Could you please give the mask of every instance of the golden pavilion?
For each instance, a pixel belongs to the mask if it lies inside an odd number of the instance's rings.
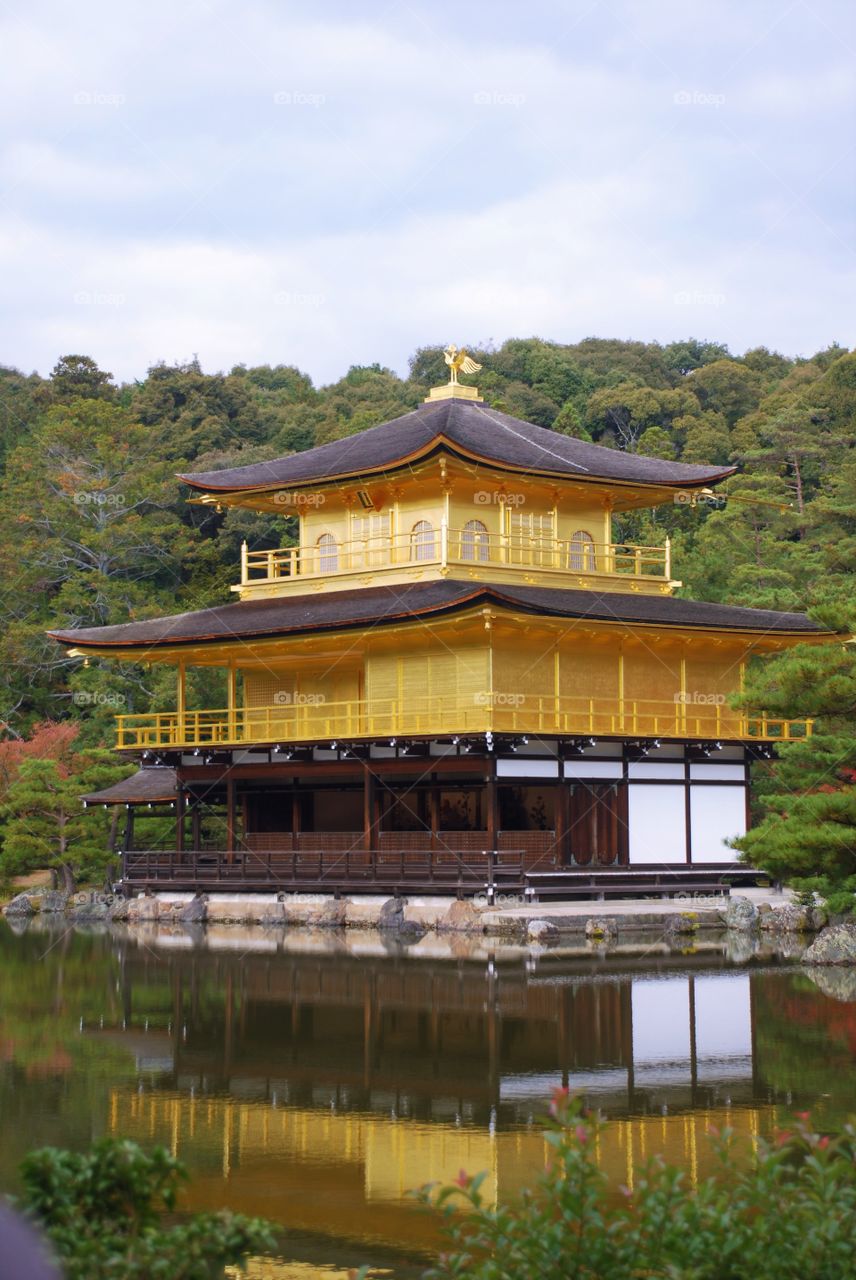
[[[456,377],[478,366],[449,347],[452,378],[414,411],[347,438],[267,462],[180,477],[201,503],[293,517],[299,531],[294,545],[262,550],[244,546],[232,603],[165,618],[50,633],[75,655],[171,665],[177,671],[175,704],[154,713],[118,716],[118,749],[142,766],[133,778],[87,799],[140,812],[175,814],[172,847],[148,848],[127,826],[123,874],[126,886],[141,887],[456,892],[504,887],[531,895],[610,891],[620,885],[665,891],[736,872],[729,840],[747,829],[750,762],[782,741],[811,733],[811,724],[732,709],[749,659],[805,642],[829,642],[834,635],[804,616],[678,598],[669,545],[639,546],[613,541],[613,517],[640,508],[690,501],[733,473],[732,467],[692,465],[622,452],[552,432],[492,408]],[[193,667],[220,668],[225,706],[190,706],[187,674]]]

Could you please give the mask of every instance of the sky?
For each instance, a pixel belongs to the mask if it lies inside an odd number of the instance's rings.
[[[350,3],[320,0],[29,1],[5,6],[0,17],[0,278],[3,298],[0,363],[47,374],[62,353],[88,354],[122,381],[143,377],[150,364],[198,359],[208,372],[243,364],[296,364],[321,385],[340,378],[351,365],[378,362],[403,374],[416,348],[435,343],[482,344],[529,336],[570,343],[591,335],[667,342],[690,335],[727,343],[734,353],[762,344],[794,356],[856,339],[856,8],[850,0],[635,0]]]

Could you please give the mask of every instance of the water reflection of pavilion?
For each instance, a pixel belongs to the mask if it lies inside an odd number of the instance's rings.
[[[122,969],[124,1023],[119,1037],[136,1053],[141,1069],[160,1068],[179,1091],[224,1092],[249,1100],[388,1113],[425,1119],[502,1123],[528,1120],[559,1082],[583,1092],[611,1116],[745,1103],[753,1099],[753,1026],[750,973],[711,965],[710,958],[675,957],[642,967],[593,972],[589,964],[547,957],[540,962],[433,963],[397,957],[288,954],[236,956],[198,952],[155,960],[144,950],[127,952]],[[136,988],[146,990],[143,1007],[135,1007]],[[170,1027],[168,1038],[153,1031]]]
[[[144,950],[128,951],[121,966],[125,1026],[93,1033],[123,1041],[137,1058],[141,1079],[139,1091],[116,1088],[110,1098],[110,1131],[169,1144],[194,1170],[193,1196],[199,1205],[228,1204],[310,1230],[413,1247],[432,1242],[431,1225],[408,1204],[405,1192],[426,1180],[454,1178],[460,1168],[490,1170],[489,1194],[507,1198],[536,1177],[546,1153],[536,1120],[551,1089],[560,1082],[581,1090],[614,1121],[601,1141],[600,1160],[617,1181],[632,1180],[633,1165],[658,1150],[696,1175],[707,1161],[703,1133],[713,1121],[753,1133],[766,1124],[753,1084],[752,980],[748,974],[680,956],[644,970],[595,972],[581,962],[546,958],[534,969],[523,962],[439,963],[333,955],[224,955],[197,951],[160,960]]]

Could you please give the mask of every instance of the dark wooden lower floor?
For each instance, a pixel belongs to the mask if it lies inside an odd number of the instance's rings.
[[[748,768],[742,749],[728,748],[725,762],[710,759],[714,746],[607,742],[579,748],[589,756],[572,755],[558,744],[537,744],[537,756],[466,753],[443,757],[402,755],[401,743],[381,758],[354,759],[349,751],[334,759],[254,760],[235,758],[219,763],[181,761],[175,769],[176,800],[170,805],[128,806],[123,879],[131,887],[260,889],[344,892],[515,893],[532,899],[564,893],[600,896],[617,892],[622,883],[643,892],[715,892],[724,885],[723,874],[740,874],[726,838],[741,832],[747,820]],[[140,819],[155,818],[155,828]]]
[[[326,850],[292,851],[137,851],[124,855],[123,883],[127,892],[154,891],[305,893],[341,895],[388,893],[480,897],[490,902],[522,904],[550,899],[585,898],[599,900],[611,897],[695,895],[727,895],[735,884],[755,881],[756,872],[734,865],[699,869],[658,866],[593,870],[580,868],[535,869],[521,850],[462,854],[446,852]]]

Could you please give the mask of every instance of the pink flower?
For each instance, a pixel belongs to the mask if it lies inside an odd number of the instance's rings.
[[[465,1170],[461,1168],[458,1175],[454,1180],[455,1184],[462,1188],[466,1188],[469,1184],[470,1179],[469,1176]]]
[[[580,1144],[584,1144],[588,1141],[589,1135],[588,1130],[583,1126],[581,1125],[576,1127],[575,1132],[575,1136]]]
[[[820,1150],[825,1150],[829,1146],[830,1142],[830,1138],[827,1136],[823,1136],[818,1139],[817,1145]]]
[[[569,1096],[569,1088],[562,1086],[556,1086],[552,1092],[552,1100],[550,1104],[549,1111],[550,1115],[556,1117],[563,1108]]]

